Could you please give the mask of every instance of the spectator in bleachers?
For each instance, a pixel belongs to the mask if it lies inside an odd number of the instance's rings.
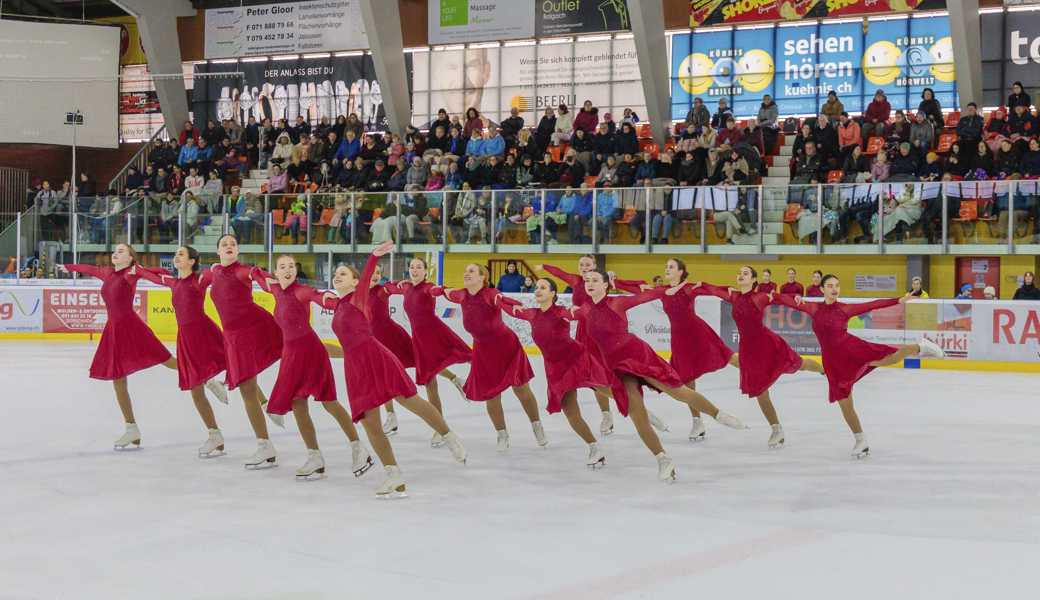
[[[582,129],[575,129],[574,135],[570,141],[571,146],[570,150],[574,152],[576,159],[582,166],[587,173],[593,156],[593,147],[591,137]]]
[[[1008,136],[1019,153],[1024,152],[1028,146],[1028,140],[1036,134],[1037,130],[1035,119],[1026,106],[1019,104],[1013,109],[1011,114],[1008,119]]]
[[[599,125],[606,125],[607,129],[607,132],[613,134],[618,130],[618,126],[614,121],[611,112],[607,112],[603,114],[603,118]],[[634,129],[634,123],[628,123],[632,125]],[[590,139],[593,134],[589,134]],[[598,125],[597,128],[598,131]]]
[[[1040,141],[1036,138],[1029,139],[1028,149],[1022,156],[1020,160],[1020,167],[1022,176],[1028,179],[1033,179],[1040,178]]]
[[[804,295],[804,286],[796,280],[797,274],[795,268],[787,268],[787,281],[781,285],[779,291],[781,294],[802,296]]]
[[[706,150],[699,155],[692,151],[683,153],[681,161],[676,172],[676,180],[680,186],[689,186],[698,185],[704,178],[705,162]],[[695,150],[697,150],[696,143],[694,139]]]
[[[929,297],[928,293],[923,289],[923,283],[922,278],[918,276],[914,276],[911,281],[911,288],[908,293],[911,297],[925,298]]]
[[[609,184],[596,194],[596,207],[597,233],[601,243],[609,243],[612,231],[612,226],[619,206],[617,195]]]
[[[534,142],[538,150],[539,154],[544,153],[546,149],[552,141],[553,135],[556,132],[557,118],[551,106],[546,106],[545,111],[538,124],[534,134]]]
[[[901,241],[908,235],[912,226],[920,220],[923,210],[920,194],[916,192],[915,186],[908,184],[903,186],[903,189],[898,191],[894,189],[895,197],[885,202],[883,225],[881,234],[886,240],[894,242]]]
[[[640,120],[638,115],[630,108],[625,108],[623,112],[622,123],[627,122],[634,126],[639,123]]]
[[[716,146],[717,135],[715,129],[711,127],[702,127],[700,135],[698,139],[698,144],[703,148],[707,150]]]
[[[898,152],[891,162],[887,181],[893,182],[910,181],[917,180],[918,160],[913,148],[909,142],[904,142],[899,145]]]
[[[611,155],[607,157],[605,164],[601,168],[597,177],[596,183],[596,187],[602,187],[605,185],[617,185],[618,181],[617,174],[617,162],[614,156]]]
[[[177,140],[180,146],[186,146],[188,138],[197,142],[199,138],[200,133],[191,121],[186,121],[181,132],[180,133]]]
[[[574,195],[572,208],[568,216],[568,227],[570,243],[591,243],[591,239],[584,235],[585,230],[592,218],[592,194],[585,183],[581,183],[578,193]]]
[[[544,187],[554,187],[559,180],[559,165],[552,160],[552,155],[547,152],[543,156],[543,160],[535,165],[534,170],[534,182]]]
[[[128,167],[126,180],[124,186],[124,193],[130,196],[137,196],[143,192],[145,187],[145,180],[143,175],[139,173],[136,167],[132,165]]]
[[[977,114],[977,106],[973,101],[965,107],[961,117],[958,122],[956,130],[962,151],[971,152],[982,138],[983,128],[983,120],[981,116]]]
[[[195,144],[195,139],[188,136],[186,144],[182,145],[179,154],[177,161],[177,164],[184,168],[194,164],[197,160],[198,150]]]
[[[711,122],[711,113],[700,97],[696,97],[685,118],[685,125],[689,126],[693,126],[695,133],[699,134],[701,130],[707,128]]]
[[[727,145],[731,147],[743,139],[742,132],[737,126],[734,118],[731,115],[727,116],[722,128],[720,128],[715,142],[720,146]]]
[[[1007,116],[1004,110],[999,108],[992,112],[991,117],[984,127],[983,138],[992,151],[999,149],[1001,141],[1007,138],[1009,134],[1009,126]]]
[[[196,157],[195,164],[199,167],[200,171],[204,173],[209,171],[212,165],[213,155],[213,149],[205,138],[200,138],[196,150]]]
[[[813,132],[813,127],[808,123],[802,123],[799,133],[795,137],[792,147],[792,168],[800,156],[804,156],[804,148],[806,143],[810,141],[816,142]],[[795,173],[792,169],[792,175]]]
[[[763,156],[771,154],[778,138],[778,126],[779,112],[778,107],[769,94],[764,95],[756,117],[757,125],[761,128],[763,137],[764,151]]]
[[[887,152],[884,150],[879,150],[871,166],[870,175],[870,181],[876,183],[884,182],[888,180],[890,172],[890,165],[887,158]]]
[[[820,113],[826,115],[831,122],[837,122],[841,114],[845,112],[844,106],[838,98],[837,93],[833,90],[828,92],[826,100],[820,109]]]
[[[967,173],[970,168],[971,161],[971,157],[964,154],[961,149],[961,145],[958,141],[951,145],[951,150],[945,161],[944,169],[945,173],[962,179]]]
[[[863,123],[861,128],[864,141],[874,136],[886,136],[887,122],[890,116],[891,111],[891,107],[883,90],[878,89],[872,100],[868,105],[863,117]]]
[[[935,139],[935,127],[924,112],[920,111],[915,114],[914,122],[911,126],[910,131],[909,140],[915,152],[921,154],[925,153],[933,147]]]
[[[470,139],[476,134],[478,134],[486,127],[478,110],[474,107],[469,107],[466,112],[466,116],[463,129],[463,137]]]
[[[267,181],[267,192],[272,194],[277,193],[284,193],[287,191],[288,183],[288,179],[287,174],[283,172],[281,166],[277,164],[274,164],[271,169],[271,173]]]
[[[725,97],[721,97],[718,102],[718,106],[716,112],[712,115],[710,123],[711,127],[715,129],[719,129],[724,128],[728,117],[732,116],[732,109],[728,106],[728,102]]]
[[[1010,139],[1006,139],[1002,141],[1001,145],[993,159],[993,169],[990,176],[1002,179],[1018,179],[1020,175],[1018,151],[1014,147]]]
[[[971,163],[970,170],[967,177],[969,179],[983,179],[995,175],[993,155],[990,149],[986,143],[981,141],[976,144],[976,152]]]
[[[622,155],[622,160],[617,163],[616,176],[618,186],[623,188],[632,187],[637,183],[637,175],[638,165],[635,160],[635,154],[627,153]]]
[[[639,141],[634,127],[627,123],[622,125],[621,130],[614,137],[613,152],[620,155],[629,154],[636,155],[639,151]]]
[[[935,131],[941,131],[944,126],[944,119],[939,101],[936,99],[933,88],[925,88],[922,92],[921,97],[922,99],[918,107],[918,113],[923,113],[932,126]]]
[[[807,297],[823,297],[822,282],[823,273],[819,270],[813,270],[811,277],[811,284],[807,289],[805,295]]]
[[[1040,300],[1040,290],[1035,285],[1035,274],[1031,271],[1026,271],[1023,276],[1022,280],[1023,282],[1019,289],[1016,291],[1013,297],[1014,300]]]
[[[513,106],[510,110],[510,116],[502,121],[500,125],[501,134],[504,139],[507,146],[511,147],[515,145],[520,131],[524,126],[524,120],[519,114],[519,109]]]
[[[795,173],[791,180],[791,184],[802,185],[819,183],[819,175],[821,168],[820,158],[817,154],[816,143],[811,140],[805,142],[802,155],[796,160]]]
[[[573,123],[573,127],[574,131],[583,130],[587,136],[591,136],[595,131],[599,121],[598,110],[592,103],[591,100],[585,100],[582,107],[578,113],[574,118]]]
[[[390,173],[386,183],[386,191],[403,191],[407,183],[409,168],[404,158],[399,157],[396,162],[391,164],[389,169]]]
[[[374,162],[374,167],[370,173],[363,179],[365,191],[374,192],[380,192],[387,191],[387,185],[392,174],[387,168],[384,159],[376,159]]]
[[[183,193],[184,189],[185,174],[183,170],[180,166],[175,164],[172,168],[172,172],[167,179],[167,191],[171,194],[179,197]]]
[[[519,273],[516,260],[508,260],[506,266],[506,271],[499,279],[497,288],[500,292],[507,293],[520,293],[524,283],[524,276]]]
[[[385,148],[381,147],[376,137],[377,136],[370,135],[365,137],[364,143],[358,155],[368,163],[377,160],[384,160],[384,165],[386,165],[385,158]]]
[[[184,179],[185,194],[189,192],[196,194],[200,192],[205,182],[205,178],[198,174],[198,170],[195,166],[191,166],[187,175]]]
[[[200,135],[201,140],[205,140],[209,146],[216,146],[228,135],[222,126],[216,124],[214,120],[209,119]]]
[[[841,114],[837,130],[839,149],[840,147],[841,165],[847,163],[854,150],[860,148],[862,137],[860,126],[856,121],[850,118],[848,113],[843,111]]]
[[[905,116],[905,113],[901,110],[897,110],[894,115],[892,124],[889,126],[886,138],[888,142],[892,143],[901,144],[910,140],[910,125]]]
[[[600,123],[597,128],[597,132],[593,135],[591,141],[592,151],[597,154],[601,154],[605,157],[614,154],[616,150],[616,143],[615,145],[616,134],[609,131],[606,123]]]
[[[416,156],[412,160],[411,166],[407,169],[405,185],[424,187],[429,176],[429,168],[427,163],[420,157]]]
[[[573,115],[569,110],[565,103],[561,103],[558,108],[555,125],[555,130],[551,137],[551,143],[554,145],[559,145],[566,142],[570,139],[573,128]]]
[[[578,186],[582,185],[585,175],[584,167],[576,160],[576,154],[573,149],[568,149],[564,159],[564,164],[560,167],[559,174],[559,184],[565,186]]]
[[[925,156],[925,160],[920,163],[917,173],[918,178],[922,181],[938,181],[942,179],[943,171],[942,164],[937,153],[933,151],[929,151]]]
[[[1023,84],[1019,81],[1015,81],[1011,87],[1011,92],[1007,100],[1007,107],[1012,111],[1016,106],[1023,105],[1028,109],[1032,104],[1030,96],[1024,89]]]
[[[293,146],[290,134],[284,131],[278,134],[270,159],[271,162],[284,168],[291,161],[293,150]]]
[[[356,138],[353,130],[346,130],[344,139],[341,140],[335,153],[334,158],[339,161],[348,160],[353,161],[360,154],[361,148],[360,140]]]

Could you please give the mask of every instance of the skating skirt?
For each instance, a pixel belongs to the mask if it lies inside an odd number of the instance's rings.
[[[392,322],[382,322],[377,325],[373,323],[373,332],[376,339],[394,354],[406,369],[416,367],[416,361],[414,357],[412,340],[405,329],[396,323]]]
[[[427,321],[412,321],[412,343],[416,372],[416,382],[420,385],[426,385],[443,370],[454,364],[471,362],[472,354],[470,347],[444,323],[434,315]]]
[[[848,335],[841,343],[840,351],[823,353],[823,364],[829,387],[829,403],[837,402],[851,395],[853,386],[856,382],[876,368],[868,364],[885,358],[899,349],[889,345],[872,343],[852,335]]]
[[[117,380],[136,372],[162,363],[170,359],[172,355],[135,312],[115,320],[110,319],[105,326],[91,365],[89,373],[91,378],[102,380]]]
[[[284,343],[277,378],[270,396],[267,413],[282,415],[292,410],[293,401],[298,398],[305,399],[311,397],[318,401],[335,401],[337,397],[335,382],[328,354],[317,335],[313,331]]]
[[[384,346],[373,337],[369,337],[348,348],[344,348],[344,368],[348,400],[354,422],[360,421],[367,411],[376,409],[392,399],[399,397],[411,397],[417,394],[416,386],[408,376],[399,360]]]
[[[533,378],[534,373],[526,354],[517,337],[512,331],[505,329],[502,333],[482,339],[475,339],[474,344],[470,371],[464,386],[466,397],[473,401],[485,401],[498,395],[510,387],[524,385]]]
[[[691,326],[672,330],[672,354],[670,362],[682,381],[690,383],[704,375],[721,369],[727,365],[733,353],[707,323],[700,319],[693,319]]]
[[[189,390],[197,386],[202,385],[227,368],[224,339],[221,331],[211,319],[206,318],[178,327],[176,351],[177,355],[179,384],[180,390]]]
[[[227,365],[226,381],[229,389],[235,389],[243,382],[255,377],[279,359],[282,351],[282,334],[272,316],[258,307],[257,317],[246,327],[239,329],[225,329],[223,333],[225,342],[225,350]]]
[[[594,359],[587,349],[583,349],[579,355],[567,361],[545,361],[545,368],[547,380],[548,396],[547,412],[551,414],[560,412],[563,397],[567,392],[581,388],[610,387],[612,382],[610,376],[600,362]]]
[[[740,378],[740,386],[741,392],[751,397],[756,397],[767,391],[780,376],[797,372],[801,367],[802,359],[783,339],[771,331],[763,327],[751,335],[742,335],[739,346]]]
[[[636,378],[641,388],[649,388],[661,391],[648,380],[652,379],[672,388],[682,387],[684,383],[676,371],[647,344],[631,334],[627,334],[626,341],[613,349],[610,355],[603,355],[606,366],[612,373],[614,380],[612,388],[618,409],[627,417],[629,399],[622,380],[625,375]]]

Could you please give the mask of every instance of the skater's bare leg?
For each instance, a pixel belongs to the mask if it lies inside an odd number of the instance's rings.
[[[446,435],[450,430],[440,412],[429,402],[416,395],[408,398],[398,398],[397,401],[406,409],[418,416],[440,435]]]
[[[309,450],[318,450],[319,448],[314,425],[309,413],[307,402],[307,398],[298,398],[293,400],[292,410],[301,436],[306,446]]]
[[[243,400],[244,407],[251,426],[255,434],[258,439],[269,439],[267,427],[263,412],[262,405],[266,403],[266,399],[256,382],[255,377],[242,382],[239,387]]]
[[[538,422],[540,418],[536,399],[528,384],[517,386],[513,386],[513,391],[519,400],[524,411],[531,422]]]
[[[734,367],[739,368],[739,355],[735,352],[730,358],[728,362],[728,364]]]
[[[502,405],[501,396],[500,394],[486,401],[486,411],[496,431],[502,431],[506,429],[506,424]]]
[[[437,411],[443,413],[442,404],[439,395],[439,389],[436,377],[434,377],[425,385],[428,401]]]
[[[211,405],[205,395],[203,386],[195,386],[190,391],[195,407],[207,429],[218,429],[214,414]]]
[[[695,406],[691,404],[692,405],[688,405],[691,415],[694,419],[700,417],[700,412]],[[694,380],[686,384],[686,387],[695,391],[696,391],[696,381]]]
[[[387,413],[394,414],[395,412],[394,407],[393,400],[390,400],[383,406]]]
[[[459,377],[449,369],[443,369],[438,375],[450,381],[456,380]]]
[[[917,344],[899,346],[897,351],[881,359],[868,363],[872,366],[877,367],[882,367],[897,364],[901,362],[906,358],[910,356],[914,356],[920,353],[920,346]]]
[[[843,417],[853,433],[858,434],[862,433],[861,423],[853,405],[853,400],[850,393],[850,396],[839,401],[838,403],[841,409]]]
[[[799,368],[800,371],[805,371],[822,374],[824,373],[824,370],[822,364],[813,360],[805,359],[803,357],[801,364]]]
[[[627,393],[629,404],[629,415],[642,441],[650,451],[652,455],[656,456],[664,451],[659,439],[649,422],[649,417],[646,410],[638,381],[631,377],[625,375],[623,382]]]
[[[685,403],[693,410],[705,413],[713,417],[718,415],[719,409],[705,397],[697,391],[685,386],[677,388],[672,388],[654,379],[647,379],[647,381],[673,398]]]
[[[611,396],[608,389],[605,388],[595,389],[595,397],[601,411],[602,412],[610,412],[610,406],[609,401]]]
[[[127,381],[125,377],[118,379],[112,381],[118,405],[122,413],[125,423],[132,424],[136,422],[130,397],[128,392]]]
[[[350,415],[343,405],[336,401],[328,401],[319,403],[325,408],[326,412],[336,420],[347,437],[349,441],[354,442],[359,440],[358,433]]]
[[[758,403],[763,414],[770,425],[779,425],[779,419],[773,403],[771,401],[770,394],[768,389],[757,397]]]
[[[573,431],[587,443],[591,444],[597,441],[581,414],[580,407],[577,401],[577,391],[571,390],[564,395],[561,402],[562,411],[567,419]]]
[[[167,360],[162,363],[163,366],[176,371],[178,367],[177,362],[175,357],[171,357],[171,358]]]
[[[366,432],[369,441],[377,457],[384,466],[391,466],[397,464],[391,445],[386,435],[383,431],[380,421],[380,411],[376,410],[368,410],[364,415],[361,421]]]

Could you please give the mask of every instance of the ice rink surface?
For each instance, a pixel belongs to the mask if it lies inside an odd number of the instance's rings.
[[[468,465],[456,465],[446,448],[429,448],[430,431],[415,417],[400,411],[401,433],[391,438],[409,487],[409,499],[379,502],[373,495],[383,476],[378,466],[359,480],[351,475],[349,446],[329,415],[311,405],[330,476],[317,482],[295,482],[293,472],[306,458],[290,415],[285,431],[274,431],[279,468],[246,472],[241,463],[256,447],[236,392],[229,407],[213,403],[230,455],[207,461],[195,456],[206,435],[187,394],[176,390],[176,375],[160,366],[131,377],[130,386],[143,436],[143,450],[114,453],[110,443],[123,432],[110,384],[86,378],[94,346],[84,343],[0,342],[0,386],[7,425],[0,458],[0,599],[373,598],[441,599],[722,598],[958,599],[1034,597],[1040,554],[1040,377],[1016,374],[899,370],[877,370],[856,387],[858,407],[874,455],[859,462],[848,455],[853,442],[836,406],[827,405],[825,379],[809,374],[783,377],[773,394],[787,434],[786,449],[767,450],[768,429],[754,401],[737,395],[737,372],[730,368],[702,379],[700,390],[752,427],[744,432],[709,423],[705,443],[688,442],[689,413],[673,400],[651,393],[647,404],[672,427],[661,439],[680,470],[673,486],[656,481],[656,463],[624,419],[603,443],[609,464],[598,472],[584,468],[585,447],[559,414],[543,419],[551,444],[539,449],[515,398],[505,398],[513,449],[501,455],[482,405],[465,403],[448,383],[441,383],[447,419],[469,449]],[[596,431],[600,416],[590,393],[582,392],[583,414]],[[536,395],[544,399],[541,359],[533,356]],[[260,379],[269,391],[276,373],[272,367]]]

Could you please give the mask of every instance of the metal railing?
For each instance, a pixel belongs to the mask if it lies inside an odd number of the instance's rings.
[[[169,137],[165,125],[156,130],[148,140],[128,161],[112,179],[105,190],[114,190],[121,195],[125,190],[125,185],[128,168],[133,167],[137,169],[139,173],[144,173],[148,162],[148,156],[151,151],[156,140],[168,141]]]

